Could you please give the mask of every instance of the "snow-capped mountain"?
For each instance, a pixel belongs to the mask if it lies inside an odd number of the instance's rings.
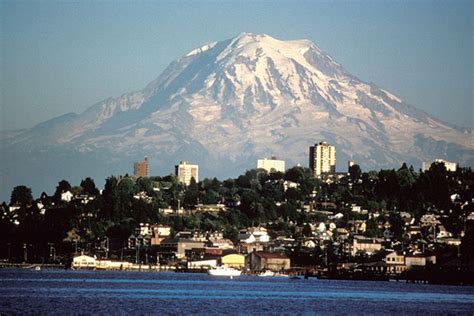
[[[142,90],[126,94],[97,103],[78,116],[71,113],[43,123],[29,130],[2,135],[0,152],[9,162],[2,165],[2,177],[6,179],[7,189],[20,182],[32,183],[31,176],[44,178],[50,187],[63,178],[75,181],[90,175],[99,180],[110,174],[131,172],[133,161],[141,159],[145,154],[149,156],[152,174],[168,174],[178,160],[188,160],[200,165],[202,175],[219,177],[234,176],[255,167],[256,159],[274,154],[291,166],[297,163],[308,165],[308,147],[324,139],[336,146],[338,170],[346,170],[346,161],[351,157],[364,169],[398,167],[405,161],[419,168],[421,161],[442,158],[457,161],[464,165],[474,165],[474,147],[471,130],[453,127],[407,104],[395,96],[373,84],[366,83],[351,75],[340,65],[313,43],[306,40],[282,41],[263,34],[243,33],[232,39],[207,44],[193,50],[178,60],[171,63],[159,77]]]

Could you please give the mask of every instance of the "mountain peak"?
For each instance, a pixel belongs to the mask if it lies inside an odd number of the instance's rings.
[[[273,39],[272,37],[267,35],[263,33],[257,33],[243,32],[232,39],[235,41],[259,41],[265,38],[269,38]]]
[[[195,160],[207,176],[231,176],[254,166],[256,158],[276,153],[290,165],[307,162],[307,147],[324,138],[337,147],[339,165],[351,158],[357,160],[363,169],[400,166],[403,161],[419,166],[421,161],[442,158],[473,166],[474,152],[470,135],[462,133],[407,104],[400,99],[373,84],[368,84],[349,74],[327,54],[309,40],[282,41],[265,34],[242,33],[234,38],[202,45],[170,64],[166,70],[143,90],[100,102],[79,115],[45,123],[38,128],[0,139],[0,156],[25,157],[25,161],[5,159],[11,163],[0,166],[4,174],[15,172],[10,183],[26,181],[38,170],[30,170],[37,165],[45,166],[41,170],[58,171],[46,176],[58,178],[68,174],[57,169],[59,158],[68,173],[71,165],[83,166],[75,169],[79,175],[89,174],[104,177],[114,172],[126,172],[133,161],[146,155],[159,157],[152,167],[157,173],[166,173],[178,160]],[[17,178],[17,170],[23,171],[24,179]]]

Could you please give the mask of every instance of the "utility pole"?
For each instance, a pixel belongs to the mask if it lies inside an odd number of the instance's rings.
[[[109,239],[106,235],[106,250],[105,248],[106,252],[106,259],[108,259],[109,245]]]
[[[55,246],[54,248],[54,243],[48,243],[49,247],[50,247],[49,250],[50,251],[49,256],[49,260],[55,261],[56,251]]]
[[[138,239],[139,238],[135,237],[135,241],[136,255],[136,262],[138,265],[139,261],[139,250],[140,252],[139,246]]]
[[[27,260],[27,244],[25,243],[23,244],[24,256],[24,261],[26,264]]]

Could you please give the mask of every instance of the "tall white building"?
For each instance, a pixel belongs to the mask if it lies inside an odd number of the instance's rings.
[[[318,177],[323,173],[335,173],[336,159],[336,152],[335,147],[323,141],[310,147],[309,158],[309,166],[312,172],[313,176]]]
[[[281,160],[277,160],[274,156],[270,159],[266,159],[268,158],[257,160],[257,169],[265,169],[268,173],[275,172],[285,172],[285,161]]]
[[[441,159],[435,159],[435,161],[431,162],[423,162],[422,165],[422,170],[425,171],[429,170],[430,167],[433,162],[440,163],[444,163],[445,167],[447,171],[455,172],[457,169],[457,163],[448,161]]]
[[[191,181],[193,177],[197,183],[198,181],[198,169],[199,169],[198,165],[190,164],[188,162],[184,161],[180,161],[180,163],[179,164],[175,166],[175,173],[178,179],[178,181],[186,185],[186,186],[190,185]]]

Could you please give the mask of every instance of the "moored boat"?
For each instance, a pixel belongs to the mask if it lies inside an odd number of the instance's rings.
[[[271,277],[275,276],[275,273],[269,270],[267,270],[258,274],[259,277]]]
[[[223,266],[216,267],[218,268],[208,270],[208,274],[214,276],[229,276],[231,277],[236,276],[240,276],[241,275],[241,271],[236,269]]]

